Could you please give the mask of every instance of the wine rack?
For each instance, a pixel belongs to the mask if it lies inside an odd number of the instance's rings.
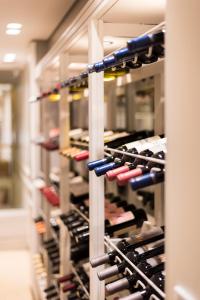
[[[77,279],[80,284],[80,285],[84,291],[87,297],[88,300],[89,298],[89,293],[87,289],[85,287],[80,277],[76,271],[76,268],[72,265],[71,267],[72,271],[75,275]]]
[[[99,178],[91,171],[88,176],[90,197],[90,217],[86,217],[70,200],[70,183],[69,174],[75,159],[69,157],[65,157],[64,150],[71,147],[89,151],[89,162],[114,154],[121,154],[151,162],[157,163],[165,167],[167,160],[153,158],[127,152],[104,145],[104,122],[106,118],[104,111],[104,76],[110,69],[113,73],[118,68],[125,70],[129,63],[137,64],[140,55],[144,55],[147,60],[152,56],[155,38],[156,34],[161,33],[161,39],[156,45],[161,46],[163,52],[158,54],[158,59],[147,64],[142,63],[138,69],[129,69],[128,76],[125,72],[121,77],[129,79],[132,84],[153,77],[155,92],[153,101],[155,117],[153,127],[155,135],[163,134],[163,120],[160,112],[164,95],[163,84],[164,46],[165,28],[166,23],[162,22],[155,26],[141,24],[140,33],[131,35],[139,37],[135,41],[135,50],[129,50],[131,43],[130,35],[131,25],[126,35],[125,25],[121,24],[127,42],[122,43],[120,47],[104,53],[104,44],[103,39],[109,26],[103,16],[121,1],[115,1],[102,1],[97,5],[94,13],[91,18],[87,19],[81,29],[77,28],[74,38],[68,36],[70,42],[67,41],[65,47],[61,47],[58,52],[60,64],[59,69],[59,80],[55,79],[54,73],[43,72],[39,69],[45,69],[49,64],[41,62],[37,69],[41,78],[45,77],[45,85],[43,81],[40,86],[40,92],[30,101],[43,106],[43,124],[51,123],[51,118],[46,111],[45,102],[49,102],[49,96],[59,94],[61,98],[58,104],[53,104],[59,107],[58,115],[60,132],[59,149],[55,151],[60,154],[59,166],[60,170],[60,214],[65,214],[72,210],[76,211],[89,224],[90,248],[90,258],[104,253],[105,248],[117,251],[119,261],[124,259],[131,268],[126,268],[131,275],[132,268],[140,275],[137,284],[143,288],[148,284],[154,289],[161,299],[166,299],[166,295],[144,274],[116,247],[114,239],[105,235],[105,218],[104,208],[105,192],[112,190],[115,194],[124,193],[129,203],[134,202],[135,198],[127,187],[125,192],[120,190],[115,184],[107,182],[103,177]],[[60,237],[58,238],[52,228],[48,228],[45,239],[54,238],[59,244],[61,261],[60,268],[60,276],[73,272],[88,299],[95,300],[105,300],[105,283],[99,281],[95,270],[91,269],[90,280],[90,293],[86,290],[76,270],[76,266],[70,262],[70,240],[69,231],[60,219]],[[69,105],[70,89],[88,86],[89,92],[88,108],[89,112],[89,143],[70,140],[70,121],[71,113]],[[89,63],[86,68],[71,74],[69,66],[74,58],[73,51],[73,45],[78,42],[79,37],[86,34],[88,40],[89,56],[84,62]],[[150,219],[159,226],[164,224],[164,185],[160,184],[154,188],[155,204],[154,214]],[[44,164],[44,180],[49,184],[50,158],[51,152],[43,149],[42,159]],[[42,209],[41,215],[48,224],[52,208],[47,202]],[[130,99],[126,105],[126,116],[133,114],[136,108]],[[110,123],[116,123],[112,120],[116,117],[111,106],[107,108]],[[48,285],[54,280],[47,263]],[[137,41],[145,41],[145,47],[137,47]],[[64,300],[64,294],[60,291],[60,299]],[[158,300],[157,296],[152,294],[151,299]],[[129,49],[124,55],[121,49]],[[112,28],[111,32],[116,36],[116,31]],[[78,63],[83,58],[77,57]],[[109,97],[112,96],[112,91],[109,91]],[[86,161],[80,163],[86,166]],[[129,93],[133,92],[129,86]],[[45,202],[44,197],[40,202]],[[115,85],[116,89],[120,87]]]
[[[131,268],[135,270],[140,276],[144,281],[138,280],[136,284],[136,285],[140,285],[143,288],[145,288],[145,286],[144,282],[148,284],[157,292],[162,299],[165,299],[166,297],[165,293],[156,286],[141,270],[137,268],[137,266],[130,261],[118,248],[115,244],[115,240],[110,239],[110,238],[106,236],[104,237],[106,248],[112,251],[113,250],[117,251],[117,252],[119,256],[115,258],[119,260],[117,261],[121,261],[121,259],[125,260]],[[156,295],[152,294],[151,297],[151,299],[158,299]],[[132,272],[131,270],[127,268],[130,275]]]

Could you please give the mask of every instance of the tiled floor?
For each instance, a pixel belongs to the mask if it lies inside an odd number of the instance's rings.
[[[30,285],[31,280],[30,277],[30,257],[28,251],[19,250],[17,251],[0,251],[0,300],[32,300]]]

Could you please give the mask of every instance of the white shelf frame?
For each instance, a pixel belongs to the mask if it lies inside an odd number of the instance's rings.
[[[91,161],[94,160],[99,159],[104,156],[104,91],[103,72],[96,74],[89,74],[89,136],[90,140],[89,151],[89,157]],[[104,178],[102,177],[97,179],[94,172],[89,172],[89,187],[90,209],[90,257],[95,257],[101,254],[104,250],[104,219],[105,221],[104,212]],[[103,25],[102,21],[95,20],[91,20],[88,27],[89,45],[89,64],[103,59]],[[105,298],[105,291],[104,282],[100,282],[94,269],[90,268],[90,299],[101,300]]]

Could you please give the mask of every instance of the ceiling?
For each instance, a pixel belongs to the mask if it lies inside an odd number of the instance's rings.
[[[124,0],[118,0],[103,16],[102,18],[104,22],[104,55],[106,55],[117,49],[126,45],[127,40],[136,36],[140,35],[145,32],[149,30],[159,23],[164,21],[165,17],[165,12],[166,0]],[[70,49],[70,53],[73,55],[85,55],[87,60],[88,50],[88,37],[86,33],[76,41]]]
[[[118,0],[110,9],[106,11],[102,17],[104,23],[103,26],[104,51],[104,55],[108,55],[115,50],[126,46],[127,41],[131,38],[135,37],[149,31],[156,25],[164,21],[165,17],[165,10],[166,0],[122,0]],[[81,36],[75,37],[70,49],[68,49],[69,53],[69,58],[71,63],[88,63],[88,34],[86,33]],[[58,67],[59,69],[59,64],[58,60],[52,62],[49,66],[47,71],[52,71],[52,78],[58,80],[59,76]],[[69,69],[69,75],[73,76],[79,74],[82,69],[77,70],[79,69]]]
[[[111,9],[107,11],[103,17],[104,22],[108,22],[121,23],[132,24],[130,23],[139,24],[150,24],[154,25],[164,20],[164,15],[166,3],[166,0],[120,0],[116,2],[116,3]]]
[[[0,70],[9,70],[13,69],[22,68],[26,60],[26,56],[28,45],[31,40],[47,40],[63,18],[69,10],[75,1],[76,0],[50,0],[46,1],[42,0],[0,0],[0,41],[1,45],[0,50]],[[5,34],[6,26],[9,23],[14,23],[21,23],[23,26],[21,34],[16,36],[10,36]],[[15,63],[2,63],[3,56],[7,53],[16,53],[17,57]]]

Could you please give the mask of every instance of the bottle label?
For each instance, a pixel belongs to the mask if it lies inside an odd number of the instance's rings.
[[[130,226],[119,230],[114,232],[113,235],[114,239],[116,237],[124,236],[122,235],[127,234],[130,232],[130,229],[132,233],[136,235],[139,234],[140,230],[140,228],[139,228],[135,225],[130,225]]]
[[[149,146],[149,150],[151,150],[154,154],[158,152],[163,151],[165,154],[166,152],[166,142],[167,142],[166,138],[162,138],[164,139],[159,139],[161,140],[157,143],[154,143],[150,145]]]
[[[133,142],[126,144],[127,149],[129,149],[136,148],[138,152],[142,152],[141,151],[149,148],[151,144],[153,147],[154,143],[159,143],[157,142],[161,140],[160,136],[152,136],[154,137],[147,138],[134,142]]]
[[[165,255],[160,255],[152,258],[150,258],[146,260],[147,262],[148,263],[152,266],[150,267],[154,267],[161,263],[166,261],[166,259]]]
[[[107,143],[119,138],[124,137],[130,135],[126,132],[123,132],[119,133],[115,133],[112,135],[104,138],[104,142]]]
[[[109,220],[111,225],[115,225],[118,224],[134,219],[134,216],[132,212],[130,211],[126,211],[128,212],[124,212],[119,215],[116,217],[110,218],[110,220]]]

